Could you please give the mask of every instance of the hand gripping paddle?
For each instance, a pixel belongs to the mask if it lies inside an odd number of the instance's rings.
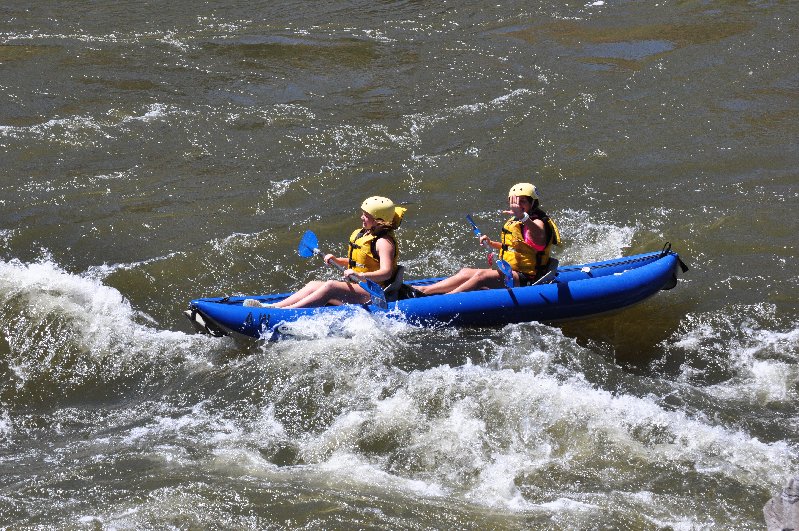
[[[474,234],[478,237],[478,240],[482,235],[481,231],[478,228],[469,214],[467,214],[466,217],[467,221],[472,225]],[[495,253],[492,251],[487,255],[487,259],[489,267],[492,267],[494,262],[495,257]],[[486,248],[490,250],[490,245],[486,242],[482,242]]]
[[[496,261],[497,269],[505,275],[505,286],[510,289],[514,287],[514,281],[512,273],[512,268],[507,261],[500,259]],[[483,235],[472,219],[471,215],[467,214],[466,217],[467,221],[472,225],[474,234],[479,238]],[[491,266],[494,259],[494,254],[492,251],[488,257],[489,266]],[[486,248],[490,248],[488,242],[483,242]]]
[[[381,309],[387,309],[387,303],[383,289],[376,283],[368,279],[358,277],[357,275],[351,275],[346,280],[356,280],[359,284],[371,297],[371,303]],[[315,255],[322,255],[321,251],[318,247],[318,239],[316,235],[312,230],[307,230],[303,236],[298,247],[298,254],[304,258],[309,258]],[[328,264],[335,267],[343,273],[345,268],[333,260]]]

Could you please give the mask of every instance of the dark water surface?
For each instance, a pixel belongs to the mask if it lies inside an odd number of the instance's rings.
[[[763,529],[762,506],[799,467],[799,295],[797,269],[799,167],[799,4],[773,1],[626,2],[112,2],[12,2],[0,10],[0,528],[143,529],[179,528],[626,529]],[[412,277],[442,276],[485,261],[463,216],[470,211],[486,233],[498,233],[507,188],[528,179],[540,188],[543,206],[559,221],[566,242],[557,252],[562,263],[575,263],[658,249],[668,240],[691,267],[677,288],[618,314],[554,327],[536,323],[484,329],[419,329],[365,314],[340,324],[321,318],[302,324],[308,338],[264,345],[194,335],[180,313],[197,296],[285,291],[332,273],[295,255],[300,234],[311,227],[326,248],[341,253],[363,197],[382,194],[409,205],[400,235],[402,259]]]

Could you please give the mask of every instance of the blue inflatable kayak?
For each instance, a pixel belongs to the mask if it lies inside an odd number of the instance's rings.
[[[390,318],[400,319],[415,325],[486,326],[535,321],[552,322],[593,316],[621,309],[642,301],[662,290],[671,289],[676,285],[678,272],[688,270],[668,244],[665,250],[593,263],[559,267],[547,283],[524,287],[481,290],[456,294],[434,295],[388,302],[388,309],[382,309],[375,305],[347,305],[300,309],[261,308],[243,305],[245,299],[254,299],[261,303],[274,303],[288,297],[290,293],[267,295],[193,299],[184,313],[199,332],[220,336],[234,334],[263,339],[278,339],[286,325],[300,318],[322,313],[352,312],[357,307],[373,313],[381,312]],[[432,278],[405,282],[411,286],[432,284],[441,278]]]

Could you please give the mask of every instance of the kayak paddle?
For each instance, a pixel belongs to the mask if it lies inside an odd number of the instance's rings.
[[[514,281],[512,273],[512,268],[507,261],[500,259],[496,261],[497,268],[505,275],[505,286],[510,289],[514,287]],[[467,214],[466,217],[467,221],[472,225],[474,234],[479,238],[483,235],[472,219],[471,215]],[[494,259],[494,254],[492,251],[488,257],[489,266],[491,266]],[[483,243],[488,250],[489,247],[489,243],[486,241]]]
[[[387,309],[387,303],[383,289],[376,282],[364,278],[360,278],[356,275],[351,275],[347,280],[353,279],[358,281],[359,285],[371,296],[371,303],[382,309]],[[322,255],[321,251],[318,247],[318,239],[315,233],[311,230],[307,230],[300,241],[298,248],[298,254],[304,258],[309,258],[315,255]],[[333,266],[343,273],[345,268],[333,260],[328,264]]]
[[[483,235],[474,222],[469,214],[467,214],[466,218],[472,226],[474,234],[479,238]],[[487,256],[487,259],[489,267],[492,267],[494,262],[495,254],[492,250]],[[488,242],[483,242],[486,249],[490,249]]]

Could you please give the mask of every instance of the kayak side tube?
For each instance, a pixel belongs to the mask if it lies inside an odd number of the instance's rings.
[[[277,302],[291,294],[196,299],[190,302],[186,315],[198,331],[216,336],[238,334],[254,338],[272,338],[281,324],[293,322],[300,318],[320,313],[339,312],[342,316],[359,308],[372,312],[384,313],[388,318],[401,319],[415,325],[488,326],[534,321],[555,322],[588,317],[622,309],[647,299],[663,289],[670,289],[675,286],[679,268],[685,268],[676,252],[665,250],[588,264],[560,267],[552,282],[533,286],[482,290],[453,294],[428,296],[391,302],[386,311],[371,305],[349,305],[296,309],[262,308],[242,305],[244,299],[253,298],[261,302]],[[440,279],[409,280],[410,285],[429,285]]]

